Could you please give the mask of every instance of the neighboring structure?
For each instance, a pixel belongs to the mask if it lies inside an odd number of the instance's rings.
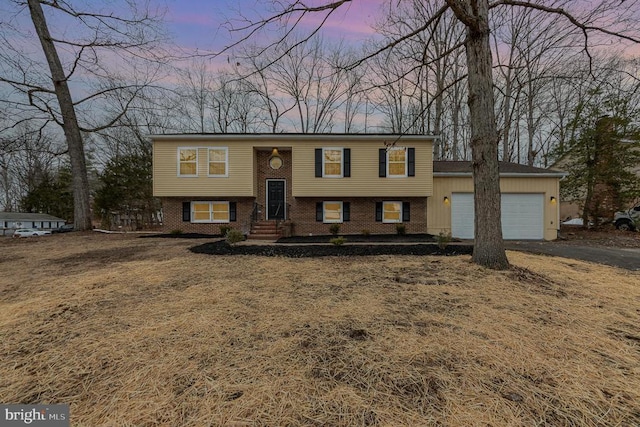
[[[428,233],[451,232],[455,237],[473,238],[473,204],[471,172],[469,162],[435,162],[436,167],[448,165],[448,169],[434,174],[432,147],[434,137],[413,135],[277,134],[183,134],[179,135],[153,135],[153,195],[162,199],[164,230],[218,234],[222,225],[228,225],[256,237],[274,237],[276,224],[284,235],[328,234],[331,224],[340,223],[340,234],[396,233],[398,224],[402,224],[408,233]],[[503,192],[535,195],[537,201],[527,200],[534,213],[506,223],[509,230],[531,228],[537,230],[523,235],[531,239],[553,239],[557,237],[557,206],[549,207],[549,200],[557,201],[560,174],[536,168],[508,164],[518,170],[502,178]],[[505,233],[506,238],[520,238],[518,233]],[[536,224],[528,225],[531,217],[535,217]]]
[[[540,239],[551,240],[556,239],[559,226],[559,182],[565,173],[513,163],[499,162],[501,198],[501,214],[503,237],[507,239]],[[433,196],[428,201],[428,233],[435,234],[451,232],[453,237],[472,239],[474,234],[474,208],[472,167],[470,162],[434,161]]]
[[[0,213],[0,230],[2,231],[2,235],[12,235],[15,230],[21,228],[35,228],[45,230],[53,230],[67,223],[64,219],[58,218],[47,214],[35,213],[2,212]]]
[[[562,198],[560,205],[560,217],[562,221],[574,218],[582,218],[583,208],[585,200],[584,194],[581,198],[575,199],[568,199]],[[571,152],[571,150],[552,165],[549,168],[553,170],[570,170]],[[629,169],[640,179],[640,163],[634,166]],[[640,200],[633,200],[626,208],[631,208],[637,204]],[[621,142],[630,144],[633,143],[637,144],[637,141],[624,140]],[[597,188],[600,188],[601,184],[597,184]]]

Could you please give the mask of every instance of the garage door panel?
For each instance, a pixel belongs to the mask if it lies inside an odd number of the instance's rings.
[[[455,237],[465,239],[474,239],[474,200],[473,193],[453,193],[451,200],[452,230],[452,236]]]
[[[508,240],[519,239],[542,239],[544,235],[544,194],[501,194],[501,214],[503,238]],[[472,193],[453,193],[451,205],[452,227],[452,236],[469,240],[474,238],[474,209]]]

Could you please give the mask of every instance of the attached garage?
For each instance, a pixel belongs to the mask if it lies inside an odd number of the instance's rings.
[[[502,230],[504,239],[513,240],[540,240],[544,238],[544,194],[501,194],[501,208]],[[452,193],[451,202],[451,232],[453,237],[468,239],[474,239],[474,200],[473,193]]]
[[[565,173],[511,163],[500,162],[501,213],[503,238],[510,240],[552,240],[556,238],[559,225],[558,201],[559,197],[559,182]],[[450,233],[455,238],[474,239],[474,205],[473,182],[470,162],[434,161],[433,195],[428,201],[428,230],[429,234]]]

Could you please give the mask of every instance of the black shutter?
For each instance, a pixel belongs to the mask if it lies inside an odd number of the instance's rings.
[[[316,205],[316,221],[321,222],[323,221],[323,202],[317,202]]]
[[[233,222],[237,221],[237,203],[235,202],[229,202],[229,213],[230,221]]]
[[[320,148],[316,148],[315,151],[315,177],[322,177],[322,149]]]
[[[412,177],[415,176],[415,148],[408,148],[408,176]]]
[[[346,177],[350,177],[351,175],[351,150],[348,148],[344,148],[343,151],[343,176]]]
[[[383,203],[381,202],[376,202],[376,214],[375,212],[376,218],[374,219],[378,222],[380,222],[382,221],[383,213]]]
[[[185,222],[190,222],[191,218],[191,203],[189,202],[183,202],[182,205],[182,221]]]
[[[383,149],[379,149],[379,177],[386,177],[386,149],[382,148]]]
[[[402,205],[402,221],[405,222],[410,222],[410,203],[408,202],[403,202]]]
[[[350,220],[350,202],[343,202],[343,222],[349,222]]]

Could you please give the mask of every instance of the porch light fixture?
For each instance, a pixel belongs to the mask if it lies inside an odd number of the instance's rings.
[[[448,197],[446,195],[443,199],[443,203],[445,206],[449,206],[450,205],[450,201]]]
[[[558,202],[557,201],[556,197],[552,196],[550,198],[550,204],[554,205]]]
[[[273,148],[272,152],[269,158],[269,165],[272,169],[276,170],[281,168],[283,164],[283,160],[279,153],[277,148]]]

